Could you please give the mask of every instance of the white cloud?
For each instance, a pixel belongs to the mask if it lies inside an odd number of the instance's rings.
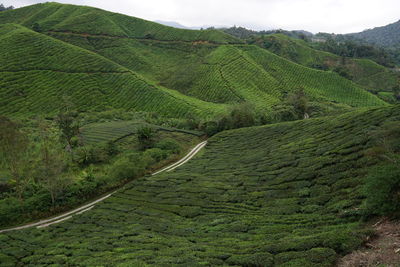
[[[60,2],[67,3],[93,6],[150,20],[156,20],[175,21],[188,26],[216,25],[243,26],[257,30],[279,28],[291,30],[300,29],[316,32],[322,31],[327,32],[344,33],[361,31],[365,29],[388,24],[400,20],[400,1],[396,0],[145,0],[116,0],[112,1],[92,0],[63,0]],[[24,0],[3,0],[4,4],[18,7],[44,1]]]

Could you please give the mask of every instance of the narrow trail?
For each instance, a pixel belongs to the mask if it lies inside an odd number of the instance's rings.
[[[58,216],[47,219],[41,220],[37,222],[24,225],[12,228],[0,230],[0,233],[24,229],[34,227],[39,228],[43,228],[48,226],[54,224],[67,220],[71,218],[75,215],[78,215],[90,210],[98,203],[108,198],[115,193],[121,189],[117,189],[111,193],[71,211],[66,212]],[[152,176],[156,175],[163,172],[167,172],[171,171],[184,164],[196,155],[207,143],[207,141],[203,141],[197,145],[184,157],[178,161],[152,174]]]

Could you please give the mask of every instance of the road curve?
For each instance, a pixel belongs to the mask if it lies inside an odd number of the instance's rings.
[[[43,228],[48,226],[54,224],[67,220],[71,218],[75,215],[81,214],[93,208],[95,204],[96,204],[106,199],[119,190],[119,188],[111,193],[105,196],[91,202],[73,210],[54,217],[37,222],[24,225],[12,228],[0,230],[0,233],[17,230],[20,230],[32,227]],[[204,141],[195,146],[187,155],[178,161],[152,174],[153,176],[162,172],[167,172],[171,171],[180,166],[184,164],[196,155],[207,143],[207,141]]]

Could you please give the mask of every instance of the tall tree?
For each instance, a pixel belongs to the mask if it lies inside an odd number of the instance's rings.
[[[78,113],[74,106],[72,102],[69,97],[64,97],[62,105],[58,114],[56,118],[57,125],[61,132],[61,136],[62,142],[66,142],[67,145],[66,150],[71,152],[73,147],[77,145],[78,140],[79,130]]]
[[[30,158],[30,145],[29,140],[26,134],[22,132],[18,124],[5,117],[0,116],[0,162],[2,166],[6,168],[9,172],[15,187],[15,190],[19,199],[23,200],[23,193],[25,188],[29,182],[30,178],[29,172]]]
[[[65,156],[65,152],[61,148],[59,143],[57,140],[57,133],[54,133],[49,125],[44,122],[40,122],[40,135],[41,139],[37,167],[37,176],[40,183],[50,194],[53,207],[57,199],[65,190],[69,183],[70,179],[68,179],[68,176],[63,175],[67,168],[67,161]]]

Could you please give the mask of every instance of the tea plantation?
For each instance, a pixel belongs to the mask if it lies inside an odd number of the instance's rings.
[[[309,44],[302,40],[291,38],[282,34],[273,34],[258,38],[254,42],[260,46],[278,55],[305,66],[316,68],[328,69],[333,70],[339,67],[341,68],[349,74],[354,82],[366,88],[370,91],[375,92],[383,91],[384,92],[391,92],[393,88],[397,86],[400,75],[390,69],[378,64],[371,60],[367,59],[358,59],[341,57],[331,53],[313,49]]]
[[[284,103],[291,92],[303,90],[309,99],[322,105],[340,104],[351,107],[383,106],[387,103],[364,89],[367,81],[360,86],[331,71],[322,71],[302,66],[254,45],[247,45],[235,38],[218,30],[202,30],[198,31],[177,29],[151,22],[90,7],[47,3],[0,12],[0,80],[1,112],[10,116],[29,116],[34,114],[53,115],[64,95],[70,96],[80,111],[100,111],[109,107],[130,110],[154,112],[166,117],[180,118],[194,116],[204,120],[213,119],[227,112],[230,106],[245,102],[254,106],[259,113],[269,113],[277,105]]]
[[[142,75],[147,78],[168,88],[176,90],[182,93],[208,102],[221,103],[230,103],[247,101],[265,109],[269,109],[275,104],[282,102],[287,94],[299,88],[303,88],[312,99],[321,102],[326,101],[346,104],[352,106],[384,105],[384,102],[377,97],[369,93],[362,87],[350,81],[331,71],[321,71],[302,66],[294,63],[265,50],[252,45],[237,45],[189,44],[176,42],[170,43],[161,43],[154,40],[138,40],[122,38],[113,38],[93,35],[88,36],[66,33],[48,33],[53,37],[73,44],[100,54]]]
[[[140,110],[156,112],[165,116],[176,117],[183,117],[187,114],[195,114],[202,117],[220,113],[224,110],[223,106],[204,102],[155,85],[137,74],[99,55],[33,31],[16,24],[2,24],[0,28],[0,60],[1,64],[0,69],[0,112],[5,115],[22,116],[37,114],[53,114],[57,111],[64,96],[70,96],[81,111],[92,110],[101,110],[109,106],[129,110]]]
[[[159,126],[137,121],[112,121],[110,122],[94,123],[86,125],[81,129],[81,133],[83,140],[85,144],[95,144],[99,142],[114,142],[123,139],[136,133],[138,129],[145,127],[149,127],[157,131],[175,132],[179,132],[188,134],[196,136],[202,136],[204,133],[197,131],[192,131],[179,129],[169,128]]]
[[[6,12],[0,13],[0,24],[13,22],[28,27],[35,26],[35,30],[40,31],[70,32],[101,35],[108,36],[136,38],[143,39],[153,39],[169,41],[175,40],[184,42],[201,41],[206,41],[212,43],[241,43],[242,41],[220,31],[214,30],[186,30],[169,27],[160,24],[145,20],[86,6],[69,5],[52,2],[33,5]]]
[[[59,224],[45,228],[0,234],[1,260],[3,266],[25,265],[126,266],[144,266],[148,265],[165,266],[213,266],[220,265],[243,266],[332,266],[340,255],[347,253],[359,246],[368,232],[359,220],[362,212],[360,207],[364,197],[360,189],[369,166],[375,165],[378,161],[365,156],[365,151],[374,144],[370,131],[379,129],[388,122],[400,122],[400,106],[393,106],[348,113],[342,116],[314,119],[226,131],[211,138],[203,153],[172,172],[135,180],[117,193],[91,210]]]

